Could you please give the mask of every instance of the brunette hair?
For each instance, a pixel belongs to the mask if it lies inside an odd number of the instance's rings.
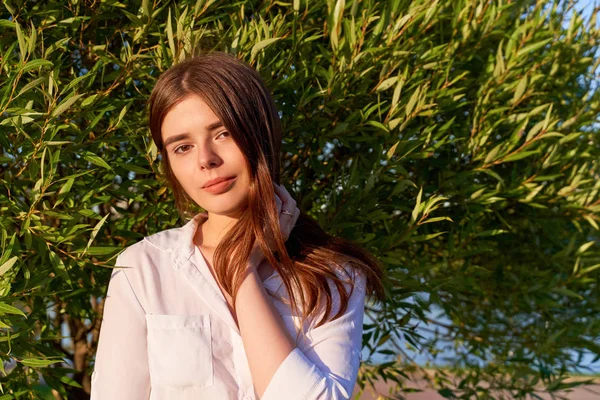
[[[256,240],[267,260],[278,272],[288,291],[293,309],[298,312],[298,303],[304,311],[298,313],[302,320],[316,316],[320,303],[325,302],[325,313],[316,326],[325,323],[332,309],[332,297],[327,277],[334,282],[340,296],[340,309],[332,319],[336,319],[345,312],[351,294],[343,290],[343,283],[348,283],[354,288],[354,282],[342,264],[348,263],[366,276],[366,293],[380,301],[385,298],[382,269],[377,259],[368,252],[355,244],[328,234],[313,219],[302,212],[287,241],[282,240],[274,195],[274,183],[280,183],[280,150],[282,135],[279,115],[270,93],[256,70],[233,56],[217,51],[188,58],[171,67],[160,76],[151,94],[149,104],[149,124],[153,140],[161,154],[166,178],[174,194],[176,207],[183,218],[188,218],[194,203],[178,182],[170,166],[168,154],[162,144],[161,128],[164,117],[174,106],[188,96],[200,96],[219,118],[246,158],[251,180],[246,210],[216,248],[213,259],[215,272],[219,281],[235,301],[250,252]],[[336,273],[338,269],[345,272],[351,281],[342,281]],[[272,251],[266,243],[276,243],[276,250]],[[300,289],[297,293],[292,287]]]

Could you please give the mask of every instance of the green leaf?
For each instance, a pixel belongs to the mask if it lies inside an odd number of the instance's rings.
[[[117,162],[113,163],[115,164],[129,171],[130,171],[142,174],[150,174],[153,172],[146,168],[136,165],[125,163]]]
[[[19,72],[23,73],[27,72],[35,68],[43,66],[48,66],[53,67],[53,63],[47,60],[39,59],[35,59],[28,62],[21,67],[20,66]],[[27,88],[28,89],[23,88],[23,90],[19,93],[21,93],[25,91],[30,88],[26,86]],[[46,78],[37,78],[43,81]],[[37,86],[37,81],[34,81]]]
[[[77,94],[79,95],[72,95],[65,100],[60,104],[52,111],[51,115],[53,118],[57,117],[73,105],[77,100],[83,96],[82,94]]]
[[[97,98],[98,94],[94,94],[90,96],[89,96],[81,103],[81,107],[84,108],[92,104],[96,98]]]
[[[70,286],[72,286],[71,278],[64,263],[57,254],[53,251],[49,251],[48,256],[50,260],[55,273],[62,277],[66,283]]]
[[[150,0],[142,0],[142,12],[149,20],[152,14],[150,8]]]
[[[32,20],[31,22],[30,20],[31,26],[31,32],[28,43],[28,53],[31,54],[34,52],[37,40],[37,32],[35,27]]]
[[[414,236],[411,239],[412,242],[428,241],[441,235],[445,233],[447,233],[447,231],[443,231],[441,232],[437,232],[435,233],[422,235]]]
[[[526,75],[521,78],[516,87],[514,95],[512,101],[513,104],[520,100],[527,88],[528,83],[528,79]]]
[[[577,293],[571,290],[564,287],[554,287],[556,288],[552,288],[552,292],[565,296],[575,298],[579,300],[583,300],[583,297]]]
[[[413,93],[410,98],[405,111],[407,117],[409,117],[412,112],[415,105],[420,95],[420,87],[418,87]]]
[[[492,230],[486,230],[475,234],[475,237],[481,237],[494,236],[506,233],[510,233],[511,232],[506,230],[500,229],[494,229]]]
[[[585,268],[581,269],[577,275],[580,276],[582,276],[590,273],[596,270],[600,269],[600,264],[598,264]]]
[[[26,319],[27,317],[25,313],[19,309],[15,307],[2,302],[0,302],[0,313],[7,314],[23,315]]]
[[[0,336],[0,342],[9,342],[12,340],[17,338],[21,336],[21,334],[20,333],[16,333],[14,334],[10,334],[10,336]],[[0,398],[1,400],[1,396]]]
[[[502,162],[510,162],[520,160],[533,155],[539,154],[540,153],[536,150],[537,151],[521,151],[517,153],[515,153],[502,159]]]
[[[83,256],[89,248],[94,240],[98,232],[101,228],[105,222],[106,220],[110,215],[110,214],[111,213],[107,214],[97,223],[93,229],[86,247],[82,255]]]
[[[19,46],[21,61],[23,64],[27,54],[27,48],[25,38],[19,23],[16,21],[14,21],[15,25],[14,24],[16,32]]]
[[[437,217],[429,218],[424,221],[423,220],[423,224],[437,222],[446,220],[447,221],[454,222],[451,218],[446,216],[441,216],[443,217]]]
[[[553,106],[553,105],[551,102],[549,109],[548,109],[544,120],[543,127],[544,130],[548,130],[549,128],[550,122],[550,118],[552,114]]]
[[[590,241],[580,246],[576,252],[576,254],[582,254],[586,252],[589,248],[595,244],[595,241]]]
[[[413,209],[411,216],[411,221],[413,224],[416,220],[420,209],[422,193],[423,187],[421,187],[417,197],[415,206]]]
[[[72,386],[78,388],[82,388],[82,385],[81,385],[76,381],[68,376],[64,375],[60,377],[60,381],[67,385]]]
[[[533,52],[550,43],[555,39],[553,38],[549,38],[539,42],[528,45],[524,47],[517,52],[516,57],[519,58],[522,56],[531,52]]]
[[[484,162],[486,165],[496,160],[498,154],[501,148],[504,147],[504,143],[501,143],[496,146],[487,154],[485,159]]]
[[[370,120],[365,123],[368,125],[370,125],[383,131],[388,132],[389,132],[388,128],[380,122],[378,122],[380,121]]]
[[[105,168],[109,170],[113,170],[112,169],[109,164],[108,164],[101,158],[96,155],[89,153],[87,153],[82,157],[86,160],[98,166]]]
[[[21,88],[21,89],[15,98],[17,98],[26,93],[31,89],[39,85],[47,80],[47,78],[45,77],[41,77],[35,79],[31,81]],[[27,65],[37,60],[34,60],[29,62],[25,65]]]
[[[341,24],[343,16],[345,5],[345,0],[337,0],[333,9],[332,14],[332,19],[331,17],[332,24],[330,32],[330,40],[332,47],[334,51],[338,48],[339,37],[339,33],[341,30]]]
[[[400,142],[398,140],[388,151],[386,155],[387,155],[388,160],[391,159],[394,154],[397,147]]]
[[[271,38],[262,40],[257,43],[252,47],[251,54],[251,58],[254,59],[258,53],[259,52],[271,44],[281,39],[280,37],[275,37],[277,38]]]
[[[93,246],[74,250],[75,253],[83,253],[80,255],[87,254],[92,256],[103,255],[109,255],[114,253],[122,249],[122,247],[116,246]]]
[[[22,359],[20,362],[25,365],[31,367],[37,368],[41,368],[46,367],[52,364],[58,363],[64,361],[60,358],[56,359],[46,359],[32,358],[28,358],[26,359]]]
[[[493,73],[495,78],[497,78],[504,73],[506,69],[504,61],[504,58],[502,50],[504,43],[503,39],[501,40],[496,53],[496,66]]]
[[[395,77],[389,78],[385,80],[378,85],[376,89],[377,92],[385,91],[387,89],[391,87],[398,81],[398,77],[397,76]]]
[[[540,122],[536,123],[528,133],[526,137],[526,142],[528,142],[532,140],[542,129],[544,124],[544,121],[538,121]]]
[[[48,146],[58,146],[66,144],[70,144],[74,142],[70,141],[46,141],[48,142],[43,143]]]
[[[166,28],[169,46],[170,49],[172,54],[172,59],[175,60],[177,59],[177,54],[174,39],[172,24],[171,8],[169,6],[167,21]]]
[[[18,257],[16,256],[14,256],[0,266],[0,276],[4,275],[7,271],[11,269],[18,259]]]
[[[564,138],[560,139],[558,143],[561,145],[568,143],[579,138],[583,136],[583,133],[581,132],[574,132],[565,136]]]
[[[588,221],[588,223],[591,225],[597,230],[600,230],[600,228],[596,221],[595,222],[594,218],[588,215],[586,215],[582,217]]]

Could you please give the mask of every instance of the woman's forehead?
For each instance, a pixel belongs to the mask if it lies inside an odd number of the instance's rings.
[[[166,147],[166,142],[170,136],[178,135],[186,133],[208,133],[223,126],[219,118],[206,103],[198,96],[186,98],[174,106],[165,116],[162,123],[161,134]]]

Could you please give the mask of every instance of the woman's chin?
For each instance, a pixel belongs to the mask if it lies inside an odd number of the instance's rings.
[[[201,205],[201,206],[206,212],[210,214],[228,217],[233,218],[239,218],[239,217],[243,211],[244,207],[238,204],[233,204],[229,206],[225,204],[213,205],[212,207],[209,205]]]

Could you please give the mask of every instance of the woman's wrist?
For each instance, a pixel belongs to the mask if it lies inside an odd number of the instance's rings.
[[[237,313],[239,301],[240,302],[248,301],[249,297],[248,296],[255,292],[254,288],[258,287],[262,287],[262,283],[256,267],[249,265],[241,284],[239,288],[237,293],[236,298],[234,305],[234,311]]]

